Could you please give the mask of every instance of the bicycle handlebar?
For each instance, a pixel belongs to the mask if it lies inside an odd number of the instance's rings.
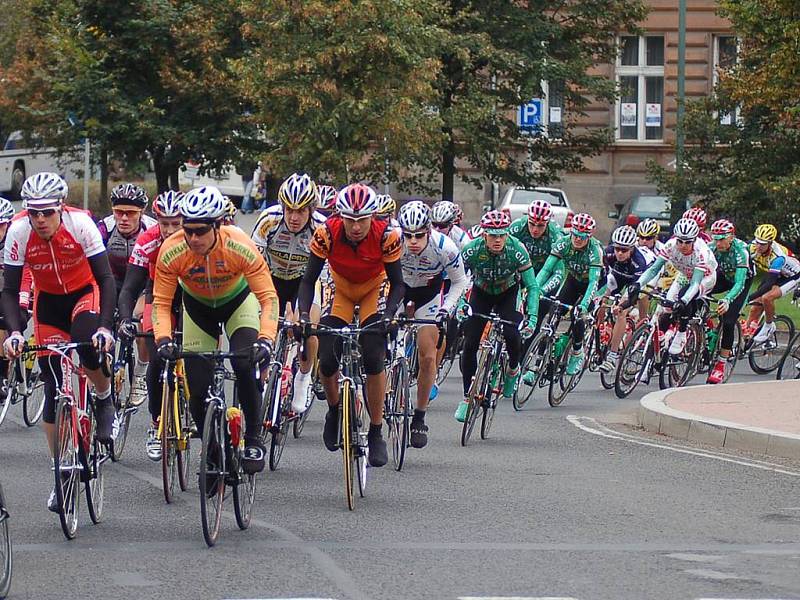
[[[112,356],[110,352],[96,349],[93,342],[57,342],[57,343],[38,345],[23,344],[22,352],[54,352],[68,358],[67,353],[73,350],[78,350],[84,348],[90,348],[96,351],[100,357],[100,369],[104,376],[111,377],[111,371],[110,367]]]

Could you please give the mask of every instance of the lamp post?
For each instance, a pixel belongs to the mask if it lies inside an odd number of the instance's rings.
[[[677,81],[677,111],[676,134],[676,174],[680,180],[683,173],[684,151],[684,142],[685,81],[686,27],[686,0],[679,0],[678,9],[678,58]],[[682,202],[686,199],[681,198],[681,203],[673,202],[671,209],[673,221],[677,220],[682,215],[684,207]]]

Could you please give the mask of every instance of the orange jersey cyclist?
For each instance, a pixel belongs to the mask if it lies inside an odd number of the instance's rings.
[[[337,200],[337,213],[317,229],[311,243],[311,255],[299,292],[298,303],[302,321],[308,322],[308,316],[314,294],[314,286],[327,259],[335,288],[332,300],[324,309],[320,324],[332,327],[344,327],[352,322],[355,306],[359,305],[361,325],[365,326],[394,314],[405,292],[401,265],[402,245],[400,231],[388,221],[375,218],[378,207],[375,191],[363,184],[350,184],[340,191]],[[386,380],[384,365],[386,347],[384,333],[363,334],[359,340],[367,379],[366,391],[371,423],[368,436],[370,465],[380,467],[387,463],[387,449],[381,433],[381,428]],[[337,450],[339,356],[341,352],[341,340],[326,336],[319,339],[319,361],[321,377],[329,406],[323,433],[324,442],[329,451]],[[390,287],[385,307],[381,308],[384,285],[387,279]]]
[[[195,189],[187,193],[179,207],[182,218],[183,230],[170,236],[161,247],[157,261],[154,285],[153,324],[158,353],[163,360],[176,360],[179,354],[177,346],[172,339],[172,302],[179,284],[183,293],[183,349],[189,351],[216,350],[224,325],[232,351],[251,355],[231,360],[246,422],[243,468],[250,474],[264,469],[265,448],[259,438],[261,428],[259,383],[254,375],[253,365],[267,362],[277,333],[278,300],[267,265],[252,240],[237,227],[220,224],[226,212],[225,200],[217,188],[209,186]],[[199,431],[203,429],[205,407],[204,400],[213,375],[206,360],[194,357],[185,361],[190,394],[190,409]]]
[[[17,357],[22,349],[25,325],[17,305],[23,266],[30,267],[34,285],[34,330],[37,344],[64,342],[94,342],[96,348],[112,349],[113,341],[111,331],[116,300],[116,288],[106,249],[98,229],[87,212],[63,205],[69,189],[63,179],[55,173],[44,172],[28,177],[21,190],[25,209],[13,220],[8,232],[4,250],[4,287],[2,297],[4,313],[10,334],[4,345],[8,357]],[[98,354],[90,348],[82,348],[77,352],[88,377],[95,387],[95,412],[97,420],[97,439],[104,443],[111,443],[115,413],[111,400],[110,379],[101,373]],[[61,381],[61,361],[59,355],[46,355],[39,358],[41,372],[45,382],[44,428],[52,457],[56,438],[55,423],[56,393]],[[47,505],[51,511],[58,511],[54,488]]]

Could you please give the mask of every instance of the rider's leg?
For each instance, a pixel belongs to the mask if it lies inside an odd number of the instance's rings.
[[[417,329],[417,346],[419,367],[419,371],[417,383],[417,394],[416,409],[420,411],[426,411],[428,405],[430,393],[436,376],[437,355],[436,346],[439,336],[439,330],[434,326],[422,326]]]
[[[216,350],[221,333],[220,322],[216,310],[204,305],[198,306],[199,303],[188,295],[184,294],[184,306],[182,315],[183,331],[182,345],[184,350],[195,352]],[[203,430],[206,407],[205,400],[213,376],[207,360],[197,357],[185,357],[184,362],[189,391],[189,405],[192,416],[201,436]]]

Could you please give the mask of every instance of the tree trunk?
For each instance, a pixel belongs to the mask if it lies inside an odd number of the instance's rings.
[[[165,159],[165,152],[163,147],[159,147],[152,150],[151,153],[157,185],[157,193],[161,193],[170,189],[170,178],[171,170]]]
[[[169,189],[176,191],[180,191],[179,180],[179,170],[178,165],[174,164],[169,167]]]
[[[452,129],[444,128],[444,132],[447,138],[442,150],[442,164],[441,166],[442,176],[441,200],[446,200],[453,201],[454,197],[455,159],[455,147]]]

